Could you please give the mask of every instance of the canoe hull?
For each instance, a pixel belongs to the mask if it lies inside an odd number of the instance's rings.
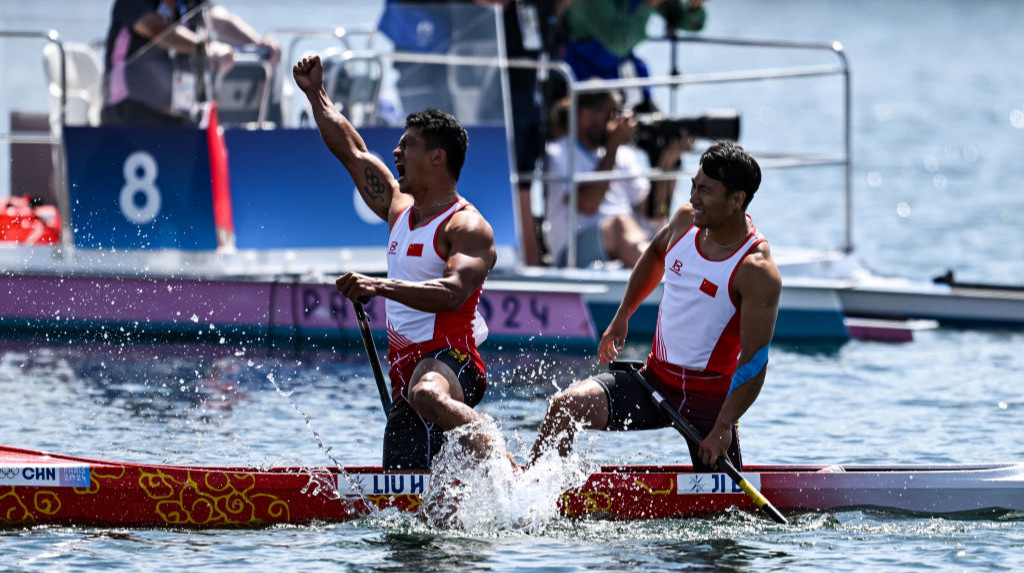
[[[348,468],[345,473],[325,469],[196,467],[97,461],[0,446],[0,527],[20,527],[52,524],[112,527],[253,528],[285,523],[350,520],[390,506],[410,513],[418,509],[430,476],[421,473],[387,474],[373,467]],[[922,514],[1024,510],[1024,464],[992,464],[972,466],[849,467],[842,471],[822,466],[777,466],[749,467],[743,474],[779,508],[787,512],[869,507]],[[755,513],[756,506],[723,473],[694,474],[688,466],[605,467],[578,489],[564,493],[559,506],[565,516],[602,519],[633,520],[706,516],[733,508]]]

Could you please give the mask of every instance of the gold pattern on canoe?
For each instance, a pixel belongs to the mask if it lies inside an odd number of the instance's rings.
[[[608,493],[599,491],[591,491],[579,492],[564,493],[561,497],[562,501],[561,506],[568,516],[570,514],[571,502],[578,500],[582,497],[583,505],[583,510],[581,513],[589,513],[607,511],[611,509],[611,497]]]
[[[675,482],[675,478],[669,478],[669,486],[667,489],[659,490],[654,489],[646,484],[639,478],[635,478],[634,481],[638,485],[650,495],[671,495],[676,491]]]
[[[0,493],[0,521],[7,523],[12,523],[34,521],[35,517],[28,508],[18,494],[14,486],[9,486],[5,492]]]
[[[290,521],[290,508],[286,502],[270,494],[253,493],[256,483],[255,475],[250,473],[204,472],[186,471],[184,480],[158,469],[151,471],[140,469],[139,484],[148,497],[156,502],[155,511],[165,523],[172,525],[188,524],[209,526],[214,525],[248,525],[271,521]]]
[[[35,493],[33,501],[35,510],[44,515],[51,516],[55,515],[61,510],[61,500],[55,491],[43,490]]]
[[[379,511],[391,507],[399,507],[411,511],[417,511],[423,500],[419,494],[383,494],[379,495],[365,495],[366,499],[373,503]],[[397,503],[403,499],[406,503]]]
[[[104,467],[102,466],[90,468],[90,484],[88,488],[75,487],[71,489],[78,495],[95,495],[100,490],[100,480],[117,481],[125,477],[126,471],[126,465]]]

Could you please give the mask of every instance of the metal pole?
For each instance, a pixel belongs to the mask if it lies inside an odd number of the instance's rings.
[[[845,159],[843,167],[844,171],[845,230],[845,239],[844,252],[850,254],[854,252],[853,231],[852,158],[852,95],[850,74],[848,65],[841,42],[834,42],[834,51],[841,60],[843,65],[844,99],[844,153]]]
[[[569,192],[567,260],[566,268],[577,268],[577,224],[578,188],[575,168],[576,160],[576,150],[578,138],[578,127],[577,114],[578,104],[576,96],[576,92],[573,81],[568,81],[566,87],[569,104],[568,113],[568,138],[566,148]]]
[[[504,25],[503,9],[501,3],[497,3],[492,6],[495,22],[499,71],[505,131],[512,197],[513,216],[515,221],[520,221],[518,194],[518,169],[515,145],[515,137],[510,88],[510,80],[508,74],[508,61],[506,39],[506,31]],[[518,224],[514,226],[518,244],[523,245],[522,230]],[[525,264],[525,253],[523,249],[519,249],[520,263]]]

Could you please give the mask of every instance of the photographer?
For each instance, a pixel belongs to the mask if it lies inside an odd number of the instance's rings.
[[[678,171],[681,167],[681,153],[692,149],[692,136],[713,140],[737,141],[739,137],[740,122],[739,115],[733,110],[716,110],[700,116],[688,117],[667,117],[658,112],[636,114],[637,130],[633,140],[635,146],[646,153],[652,166],[664,171]],[[641,211],[646,228],[652,236],[667,222],[675,186],[675,180],[653,181],[651,192]]]
[[[577,114],[578,138],[574,145],[566,134],[547,145],[547,175],[568,179],[573,175],[569,171],[569,153],[575,153],[575,173],[603,171],[635,175],[627,178],[578,184],[577,191],[576,241],[577,247],[576,266],[585,267],[598,262],[617,260],[627,267],[632,268],[650,241],[651,231],[664,223],[675,185],[674,181],[659,181],[654,184],[640,175],[644,168],[634,149],[627,144],[637,135],[637,120],[631,116],[618,113],[621,98],[616,92],[583,93],[578,99]],[[570,186],[568,181],[550,181],[546,187],[546,243],[555,265],[566,266],[567,258]],[[674,169],[683,153],[691,148],[690,138],[681,133],[664,147],[656,166],[665,169]],[[651,218],[644,216],[649,195],[654,197],[663,208],[654,209]]]

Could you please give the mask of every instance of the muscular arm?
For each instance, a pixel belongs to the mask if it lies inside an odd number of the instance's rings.
[[[781,289],[781,277],[772,259],[767,244],[762,243],[756,252],[748,256],[743,262],[735,277],[734,284],[740,299],[741,320],[740,325],[741,352],[738,365],[746,364],[756,352],[771,341],[777,316]],[[757,398],[765,380],[767,366],[751,379],[737,388],[726,398],[716,420],[714,428],[705,439],[700,448],[701,458],[710,465],[720,454],[724,456],[731,442],[731,429]]]
[[[621,303],[614,317],[599,342],[598,355],[602,364],[616,358],[619,349],[624,344],[627,333],[629,319],[642,302],[655,290],[664,275],[665,257],[671,244],[688,229],[693,221],[692,206],[686,205],[678,210],[670,222],[657,233],[648,247],[643,253],[632,271]]]
[[[369,152],[363,140],[356,130],[336,108],[323,87],[316,93],[306,93],[312,106],[315,120],[323,140],[329,149],[342,163],[348,171],[364,201],[377,216],[386,221],[391,221],[390,215],[393,199],[397,193],[398,185],[389,169],[375,156]]]
[[[322,85],[322,66],[318,55],[302,59],[295,67],[293,73],[297,83],[306,95],[312,107],[313,115],[322,138],[329,150],[338,158],[348,171],[367,206],[380,218],[390,223],[398,212],[412,200],[399,197],[397,180],[383,162],[368,151],[365,142],[348,120],[335,107]]]
[[[493,232],[490,226],[478,212],[466,209],[453,216],[439,241],[439,248],[443,250],[447,245],[448,259],[441,278],[422,282],[413,282],[394,279],[372,278],[350,273],[339,278],[337,282],[338,289],[347,297],[354,300],[364,296],[382,296],[418,310],[433,313],[457,311],[483,283],[496,261]]]

